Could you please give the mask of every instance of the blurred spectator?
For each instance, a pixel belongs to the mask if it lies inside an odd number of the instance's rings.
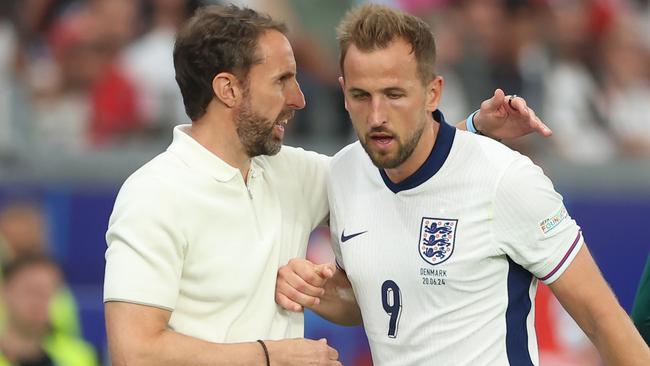
[[[457,66],[468,94],[469,105],[477,105],[492,93],[496,87],[502,88],[506,93],[523,95],[533,107],[540,101],[536,89],[543,70],[540,66],[538,55],[543,52],[538,29],[540,6],[536,2],[528,1],[484,0],[465,0],[454,6],[459,8],[461,16],[456,19],[455,23],[464,43],[463,56]]]
[[[444,92],[441,98],[441,109],[444,113],[447,120],[456,121],[464,119],[468,114],[472,112],[469,108],[467,101],[467,94],[461,77],[455,67],[462,60],[464,53],[463,46],[462,15],[457,7],[449,7],[447,8],[441,8],[429,9],[424,17],[431,25],[435,36],[437,57],[437,68],[436,72],[444,77]]]
[[[463,57],[458,64],[459,75],[466,91],[469,105],[479,105],[482,100],[491,95],[495,84],[510,94],[521,94],[520,82],[517,68],[513,64],[513,56],[510,42],[504,41],[504,36],[507,32],[507,17],[504,0],[468,0],[461,2],[460,8],[461,14],[460,20],[461,24],[471,24],[470,27],[462,27],[464,48]]]
[[[122,61],[123,68],[135,83],[137,95],[141,102],[140,107],[140,114],[147,128],[158,133],[168,132],[168,127],[183,123],[190,123],[185,111],[180,91],[176,83],[172,57],[176,32],[181,24],[192,14],[198,5],[198,1],[186,0],[146,0],[145,5],[151,19],[151,26],[149,30],[125,49]]]
[[[46,225],[43,213],[37,205],[31,203],[21,202],[15,202],[4,207],[0,212],[0,255],[1,263],[7,263],[21,257],[30,255],[41,254],[45,252],[47,235],[46,230]]]
[[[24,63],[21,74],[31,96],[32,112],[29,120],[28,143],[44,148],[56,148],[71,152],[80,152],[99,147],[109,146],[132,134],[137,133],[140,126],[135,88],[116,61],[121,49],[133,38],[135,31],[137,2],[129,0],[99,0],[79,1],[33,0],[17,4],[17,24],[21,32]]]
[[[92,347],[81,340],[59,332],[53,332],[50,326],[49,315],[49,309],[50,303],[61,285],[61,273],[56,264],[46,257],[38,256],[25,256],[7,265],[3,269],[4,282],[3,289],[3,297],[5,301],[7,314],[7,323],[0,335],[0,364],[7,365],[45,365],[90,366],[97,365],[96,355]]]
[[[633,13],[639,14],[641,26],[641,35],[643,36],[645,45],[646,47],[650,47],[650,0],[639,0],[635,2],[632,8]]]
[[[78,132],[82,127],[85,116],[81,116],[75,111],[83,107],[83,102],[71,98],[64,100],[56,97],[61,81],[61,73],[56,64],[48,45],[52,24],[70,1],[54,0],[13,1],[13,18],[20,42],[19,47],[19,61],[15,71],[19,82],[23,84],[26,91],[27,97],[20,106],[27,110],[23,120],[19,121],[23,131],[21,143],[31,146],[59,146],[74,150],[83,136]],[[66,139],[67,135],[72,138]]]
[[[12,92],[11,94],[12,75],[14,70],[15,56],[15,51],[17,47],[17,41],[13,25],[8,20],[5,9],[0,8],[0,133],[0,158],[9,153],[12,148],[13,142],[12,107]]]
[[[96,55],[92,61],[97,69],[97,74],[90,76],[90,101],[92,108],[89,133],[92,144],[96,147],[103,147],[112,145],[140,131],[142,121],[139,112],[139,102],[135,82],[128,76],[119,61],[122,49],[134,38],[138,3],[132,0],[90,0],[90,10],[97,33],[88,45]]]
[[[611,159],[616,153],[616,146],[600,107],[600,89],[591,71],[589,61],[594,59],[595,35],[595,20],[592,2],[587,0],[573,0],[569,1],[551,1],[551,17],[548,22],[553,58],[550,69],[546,76],[543,113],[545,120],[555,132],[553,140],[557,145],[558,150],[564,158],[578,162],[595,163]]]
[[[8,264],[26,257],[45,255],[48,251],[47,239],[48,235],[45,217],[40,207],[35,204],[26,202],[14,202],[4,207],[0,212],[0,268]],[[70,290],[64,286],[60,286],[50,305],[50,323],[55,331],[75,336],[80,334],[79,320],[76,302]],[[0,307],[0,327],[6,320],[6,315]]]
[[[622,155],[635,157],[650,156],[650,48],[650,44],[645,44],[641,34],[641,26],[640,19],[628,13],[621,13],[609,27],[601,43],[601,53],[598,59],[602,61],[602,89],[603,105],[608,124],[619,145],[619,150]]]

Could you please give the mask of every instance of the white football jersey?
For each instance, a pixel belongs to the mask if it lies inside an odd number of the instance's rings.
[[[579,227],[566,211],[560,195],[556,193],[550,180],[526,157],[490,139],[457,130],[445,123],[441,113],[436,112],[433,117],[442,122],[433,150],[424,165],[410,177],[398,184],[392,183],[383,171],[374,166],[358,141],[349,145],[334,157],[328,184],[333,245],[338,265],[347,272],[361,310],[375,365],[491,365],[535,365],[539,363],[534,321],[534,301],[537,279],[549,284],[559,277],[576,255],[583,242]]]

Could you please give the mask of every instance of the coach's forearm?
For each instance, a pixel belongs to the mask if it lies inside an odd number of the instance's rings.
[[[322,317],[336,324],[347,326],[354,326],[362,324],[361,312],[357,302],[351,285],[344,272],[337,268],[335,275],[325,284],[325,294],[320,297],[320,303],[309,308]]]
[[[169,330],[167,326],[171,313],[162,309],[125,302],[106,302],[105,310],[108,340],[113,365],[120,366],[144,366],[151,365],[160,366],[173,365],[178,366],[191,365],[200,366],[265,364],[265,358],[261,345],[257,342],[225,344],[218,344],[205,341]]]
[[[124,349],[118,350],[112,347],[112,354],[114,358],[111,363],[115,366],[130,366],[135,365],[150,366],[186,366],[248,365],[264,365],[266,361],[261,345],[257,342],[226,344],[216,344],[203,341],[168,330],[166,330],[150,338],[135,341]]]

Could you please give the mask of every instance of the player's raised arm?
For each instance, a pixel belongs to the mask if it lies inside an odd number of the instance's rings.
[[[650,350],[634,327],[632,321],[621,307],[594,262],[585,244],[580,250],[571,264],[561,276],[549,286],[560,302],[596,346],[607,365],[618,365],[635,366],[650,365]]]
[[[333,264],[325,264],[317,265],[305,259],[293,259],[279,269],[276,284],[276,302],[287,310],[294,311],[302,311],[305,306],[329,321],[342,325],[352,326],[361,324],[361,313],[348,278],[344,271],[338,268]]]
[[[504,92],[500,89],[496,89],[494,95],[489,99],[482,102],[480,109],[473,113],[465,120],[458,122],[455,126],[460,129],[482,134],[495,139],[516,138],[524,136],[534,132],[546,137],[550,136],[552,132],[540,119],[532,108],[528,107],[525,99],[512,95],[506,96]]]
[[[329,347],[324,339],[318,341],[303,339],[295,339],[276,341],[264,341],[265,350],[260,342],[231,343],[212,343],[178,333],[167,327],[172,312],[154,307],[124,302],[110,301],[105,304],[106,320],[108,339],[113,365],[117,366],[132,365],[178,366],[259,365],[268,364],[266,352],[271,365],[321,365],[340,366],[337,350]]]

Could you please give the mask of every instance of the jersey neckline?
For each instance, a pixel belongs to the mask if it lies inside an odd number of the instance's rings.
[[[450,153],[457,129],[446,123],[444,116],[440,110],[437,110],[432,113],[434,119],[440,126],[434,145],[429,155],[423,164],[411,175],[399,183],[392,182],[387,175],[384,169],[380,168],[378,169],[384,183],[394,194],[415,188],[427,181],[437,173],[443,165]]]

